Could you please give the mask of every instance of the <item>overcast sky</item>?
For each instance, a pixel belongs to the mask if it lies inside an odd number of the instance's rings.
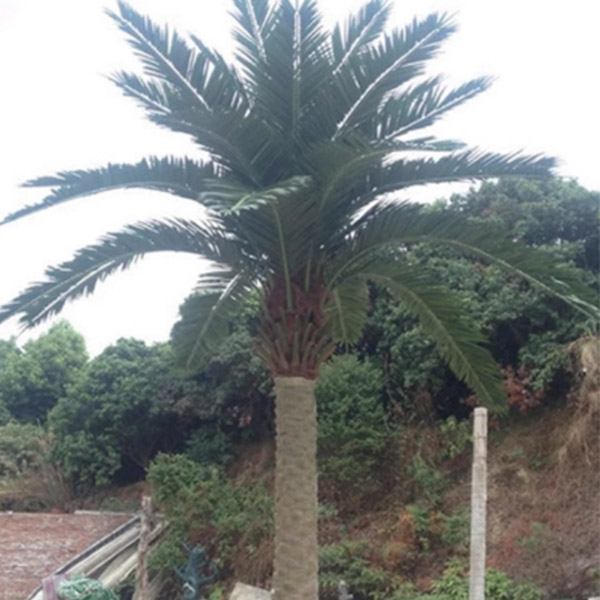
[[[64,170],[97,166],[110,162],[135,161],[148,154],[195,154],[195,149],[185,138],[159,130],[143,120],[140,110],[104,77],[117,69],[135,66],[130,49],[103,9],[115,6],[108,0],[0,0],[0,67],[2,91],[0,98],[0,216],[43,197],[42,190],[26,191],[17,186],[27,179]],[[493,151],[542,151],[560,158],[560,172],[593,189],[600,189],[597,141],[600,137],[600,85],[598,77],[600,2],[592,0],[397,0],[391,23],[401,25],[414,16],[438,10],[455,13],[460,29],[435,65],[452,83],[483,74],[497,76],[497,81],[487,93],[455,111],[435,129],[440,136],[457,138]],[[105,232],[140,219],[176,213],[191,216],[199,214],[193,204],[157,194],[130,192],[114,193],[65,204],[0,229],[0,305],[8,301],[31,281],[42,278],[45,265],[68,259],[74,250]],[[117,275],[98,288],[94,297],[74,303],[63,313],[84,336],[93,355],[120,336],[134,336],[149,341],[166,340],[179,304],[192,287],[201,264],[194,258],[165,255],[146,259],[126,273]],[[229,0],[130,0],[135,8],[184,31],[191,31],[229,55]],[[356,0],[320,0],[329,24],[362,3]],[[0,326],[0,338],[8,338],[17,331],[13,322]]]

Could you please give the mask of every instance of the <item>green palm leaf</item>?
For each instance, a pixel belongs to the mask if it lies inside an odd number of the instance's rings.
[[[25,187],[49,187],[53,188],[50,194],[40,203],[25,207],[7,216],[0,225],[67,201],[117,189],[139,188],[164,192],[199,202],[201,197],[206,207],[216,206],[211,202],[209,191],[221,181],[221,172],[213,163],[199,163],[190,159],[169,157],[163,158],[150,157],[135,164],[110,164],[104,167],[87,170],[61,172],[54,176],[45,176],[26,182]]]
[[[391,96],[370,119],[366,120],[362,128],[368,132],[369,137],[377,139],[394,139],[418,129],[430,126],[449,111],[463,104],[488,89],[493,79],[486,77],[482,77],[467,82],[449,91],[442,86],[439,78],[430,79],[420,83],[401,93]]]
[[[505,412],[505,396],[501,383],[501,375],[499,367],[485,346],[486,341],[482,334],[466,317],[458,299],[453,297],[450,291],[438,285],[434,276],[426,273],[422,269],[381,261],[363,270],[362,277],[385,287],[412,312],[418,317],[423,329],[434,341],[442,357],[457,377],[468,385],[477,395],[479,403],[497,412]]]
[[[379,44],[349,61],[347,67],[341,71],[338,80],[345,97],[352,99],[338,122],[333,139],[338,139],[349,130],[361,123],[379,109],[380,104],[387,94],[423,72],[425,62],[435,55],[441,43],[455,31],[455,27],[445,15],[432,14],[420,21],[415,19],[409,26],[385,36]]]
[[[356,232],[349,241],[345,256],[341,253],[331,265],[330,286],[334,286],[339,278],[349,275],[362,268],[363,262],[369,260],[382,248],[401,248],[411,244],[426,243],[451,247],[471,257],[499,266],[508,272],[523,279],[543,292],[559,298],[590,317],[598,320],[600,312],[596,306],[596,294],[584,285],[576,269],[556,264],[552,256],[513,240],[502,229],[486,224],[474,223],[442,213],[424,212],[418,207],[406,203],[382,207],[375,207],[358,222]]]
[[[369,299],[367,285],[363,278],[357,276],[345,280],[333,289],[331,298],[325,311],[332,323],[334,339],[346,346],[354,344],[359,340],[368,315]]]
[[[178,33],[169,30],[166,26],[162,27],[155,24],[149,19],[136,11],[129,5],[119,0],[118,4],[119,14],[109,10],[107,13],[128,36],[131,44],[144,66],[146,73],[168,83],[178,90],[184,100],[190,104],[208,110],[212,109],[205,95],[204,97],[206,81],[203,77],[203,68],[206,62],[206,58],[194,53],[192,49]]]
[[[146,254],[158,252],[180,252],[194,254],[216,262],[226,257],[231,258],[227,244],[216,231],[188,221],[178,220],[169,222],[152,221],[130,226],[119,232],[106,235],[96,244],[80,249],[72,259],[57,266],[48,268],[46,272],[46,281],[34,283],[12,301],[0,309],[0,320],[4,320],[23,312],[21,322],[27,327],[31,327],[60,312],[67,301],[93,293],[98,283],[117,271],[127,269]]]
[[[195,291],[180,307],[180,319],[174,326],[171,333],[173,348],[179,363],[189,368],[201,364],[209,352],[231,332],[231,321],[244,299],[255,287],[246,275],[242,272],[237,273],[230,270],[217,270],[202,274]]]
[[[355,15],[351,15],[347,20],[344,28],[341,23],[334,27],[331,37],[331,44],[334,62],[333,75],[337,75],[348,62],[355,56],[365,51],[368,46],[377,40],[382,34],[391,10],[391,3],[386,0],[371,0],[359,9]]]

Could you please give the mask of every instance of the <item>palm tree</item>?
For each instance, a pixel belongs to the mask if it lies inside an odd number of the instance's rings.
[[[324,30],[315,0],[234,0],[235,65],[192,35],[189,39],[156,24],[121,2],[117,13],[109,13],[126,35],[143,65],[144,76],[126,72],[114,73],[113,82],[143,107],[152,123],[192,137],[207,160],[150,157],[136,164],[116,164],[36,179],[25,185],[53,188],[45,200],[9,216],[8,221],[66,201],[117,188],[135,187],[172,193],[205,206],[209,216],[204,222],[175,219],[134,224],[78,251],[73,259],[47,270],[47,280],[32,285],[3,308],[2,319],[22,312],[22,322],[29,327],[59,312],[67,301],[92,292],[99,281],[150,252],[187,252],[209,259],[215,267],[200,275],[196,292],[184,303],[172,340],[182,362],[192,366],[226,334],[232,313],[247,296],[258,294],[262,301],[255,349],[270,368],[275,382],[277,433],[274,589],[276,600],[317,600],[317,483],[315,461],[316,420],[313,387],[321,366],[339,345],[356,341],[368,311],[367,282],[384,286],[418,316],[455,373],[473,389],[482,405],[498,408],[503,401],[499,372],[479,333],[463,315],[460,303],[427,272],[402,261],[403,248],[421,242],[446,245],[485,263],[495,263],[588,312],[594,309],[573,294],[586,295],[572,275],[498,231],[389,199],[392,193],[421,184],[512,175],[546,176],[555,162],[543,156],[500,155],[467,148],[455,141],[437,140],[420,132],[452,109],[484,91],[490,83],[486,78],[475,79],[451,90],[438,77],[425,78],[424,68],[456,28],[446,15],[433,14],[392,32],[383,31],[391,8],[387,0],[369,0],[357,13],[331,31]]]

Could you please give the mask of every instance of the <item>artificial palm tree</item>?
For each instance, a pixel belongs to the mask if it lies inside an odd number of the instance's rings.
[[[53,188],[44,201],[13,214],[9,220],[70,200],[117,188],[135,187],[168,192],[202,204],[209,212],[205,222],[170,219],[135,224],[77,252],[73,259],[47,271],[47,280],[33,285],[3,308],[2,319],[20,313],[29,327],[60,311],[67,300],[92,292],[99,281],[147,253],[171,251],[197,254],[213,262],[214,268],[200,275],[196,293],[183,304],[181,319],[173,330],[173,343],[184,364],[193,365],[226,333],[232,312],[251,294],[262,298],[255,349],[269,366],[275,382],[277,433],[275,559],[273,584],[276,600],[317,600],[317,490],[315,460],[316,421],[313,388],[320,366],[338,346],[356,341],[368,312],[367,282],[384,286],[418,316],[455,373],[470,386],[484,406],[501,406],[503,399],[499,373],[478,332],[464,317],[460,303],[426,271],[403,261],[403,249],[418,242],[446,245],[485,263],[495,263],[588,312],[593,309],[575,297],[576,280],[554,268],[551,261],[508,239],[503,233],[453,217],[421,210],[418,206],[393,201],[393,193],[415,185],[507,175],[546,176],[554,161],[541,156],[491,154],[419,134],[424,128],[488,87],[486,77],[447,90],[438,77],[424,77],[425,66],[456,28],[446,16],[434,14],[388,33],[383,30],[391,8],[386,0],[369,0],[359,12],[329,32],[323,28],[315,0],[235,0],[235,65],[192,35],[188,39],[155,24],[122,2],[111,16],[126,34],[143,65],[144,76],[119,71],[112,80],[143,107],[152,123],[193,137],[206,160],[150,157],[136,164],[122,164],[40,178],[26,184]]]

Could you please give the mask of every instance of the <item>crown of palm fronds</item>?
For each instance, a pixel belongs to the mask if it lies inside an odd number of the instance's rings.
[[[547,257],[509,240],[504,232],[422,210],[406,203],[386,204],[390,194],[415,185],[513,175],[546,176],[555,163],[551,158],[519,154],[501,155],[468,148],[453,140],[438,140],[419,131],[488,88],[491,80],[481,77],[449,90],[439,77],[424,78],[425,67],[456,28],[447,15],[433,14],[390,32],[385,29],[391,6],[386,0],[370,0],[357,13],[331,31],[324,29],[315,0],[234,0],[235,65],[193,35],[187,38],[156,24],[121,1],[118,13],[108,12],[128,38],[143,67],[143,75],[118,71],[111,78],[125,94],[139,103],[154,124],[190,136],[207,155],[206,161],[151,157],[136,163],[63,173],[30,181],[26,185],[53,188],[47,198],[8,217],[6,222],[66,201],[118,188],[134,187],[168,192],[204,205],[211,215],[206,224],[178,220],[137,224],[80,250],[72,260],[48,270],[48,280],[33,285],[2,310],[2,319],[22,312],[24,324],[33,325],[62,309],[67,300],[93,291],[98,281],[147,253],[171,251],[198,254],[214,262],[215,268],[199,277],[197,293],[182,306],[182,318],[174,330],[175,347],[189,365],[228,331],[228,319],[241,300],[258,290],[263,300],[257,348],[275,373],[313,375],[338,342],[351,343],[357,339],[368,311],[367,280],[383,284],[417,314],[455,372],[473,388],[483,403],[498,405],[502,398],[499,374],[479,332],[461,316],[461,305],[426,272],[382,257],[381,248],[425,242],[450,245],[480,260],[496,263],[590,314],[595,312],[590,294],[569,270],[557,268]]]

